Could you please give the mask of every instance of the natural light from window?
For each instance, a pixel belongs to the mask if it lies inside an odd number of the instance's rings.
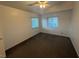
[[[39,19],[37,18],[32,18],[32,28],[38,28],[39,26]]]
[[[58,17],[49,17],[46,19],[47,18],[42,18],[42,28],[50,28],[54,29],[58,27]]]

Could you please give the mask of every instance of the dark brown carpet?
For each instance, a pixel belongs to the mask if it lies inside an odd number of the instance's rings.
[[[60,36],[54,35],[44,33],[40,33],[31,38],[16,46],[6,51],[7,57],[14,58],[26,58],[24,57],[29,58],[27,57],[34,58],[44,58],[42,57],[47,58],[51,58],[49,57],[54,58],[71,58],[69,57],[74,58],[72,57],[76,58],[77,56],[77,55],[73,46],[69,38],[67,37]]]

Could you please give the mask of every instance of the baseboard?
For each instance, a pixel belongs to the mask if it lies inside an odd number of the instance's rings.
[[[75,46],[74,41],[70,38],[73,46],[77,54],[78,59],[79,58],[79,54],[78,54]]]
[[[71,37],[60,35],[50,33],[42,32],[41,32],[39,33],[44,33],[52,35],[60,36],[69,38]]]
[[[30,39],[38,34],[40,33],[38,33],[33,36],[23,41],[18,44],[17,44],[14,46],[4,51],[7,52],[8,50],[12,50],[11,49],[16,47],[25,42],[28,42],[29,40]]]

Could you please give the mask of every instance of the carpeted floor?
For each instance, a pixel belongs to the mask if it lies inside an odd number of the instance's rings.
[[[40,33],[31,38],[23,42],[24,43],[19,44],[12,48],[6,51],[6,54],[8,58],[29,58],[27,57],[34,58],[76,58],[77,56],[77,55],[73,46],[69,38],[68,37],[53,35],[44,33]]]

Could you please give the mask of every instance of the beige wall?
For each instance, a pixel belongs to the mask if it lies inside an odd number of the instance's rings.
[[[52,8],[48,8],[46,12],[45,10],[46,13],[58,12],[66,10],[73,9],[73,2],[72,1],[68,2],[70,1],[63,1],[65,2],[52,6]]]
[[[41,33],[42,32],[53,34],[66,36],[69,36],[68,30],[70,23],[71,18],[72,10],[66,10],[68,11],[64,11],[53,13],[49,13],[51,14],[44,15],[44,17],[48,17],[51,16],[49,17],[56,16],[58,17],[58,23],[59,21],[58,25],[59,24],[58,28],[54,29],[47,28],[43,29],[41,29]]]
[[[2,11],[1,13],[2,9],[0,9],[0,36],[2,36],[2,19],[1,21],[2,17]]]
[[[27,12],[17,9],[5,6],[0,5],[0,13],[1,11],[0,15],[2,16],[0,19],[2,21],[3,29],[3,33],[5,44],[5,49],[8,49],[23,41],[31,37],[39,32],[38,29],[32,29],[31,22],[31,18],[36,16],[36,14],[31,13]]]
[[[70,30],[69,33],[70,31],[70,36],[73,44],[78,54],[79,57],[79,2],[75,2],[73,10],[72,20],[71,23]]]
[[[2,17],[2,13],[0,8],[0,57],[5,57],[5,52],[4,45],[5,47],[4,42],[3,34],[2,23],[2,19],[1,21]]]

